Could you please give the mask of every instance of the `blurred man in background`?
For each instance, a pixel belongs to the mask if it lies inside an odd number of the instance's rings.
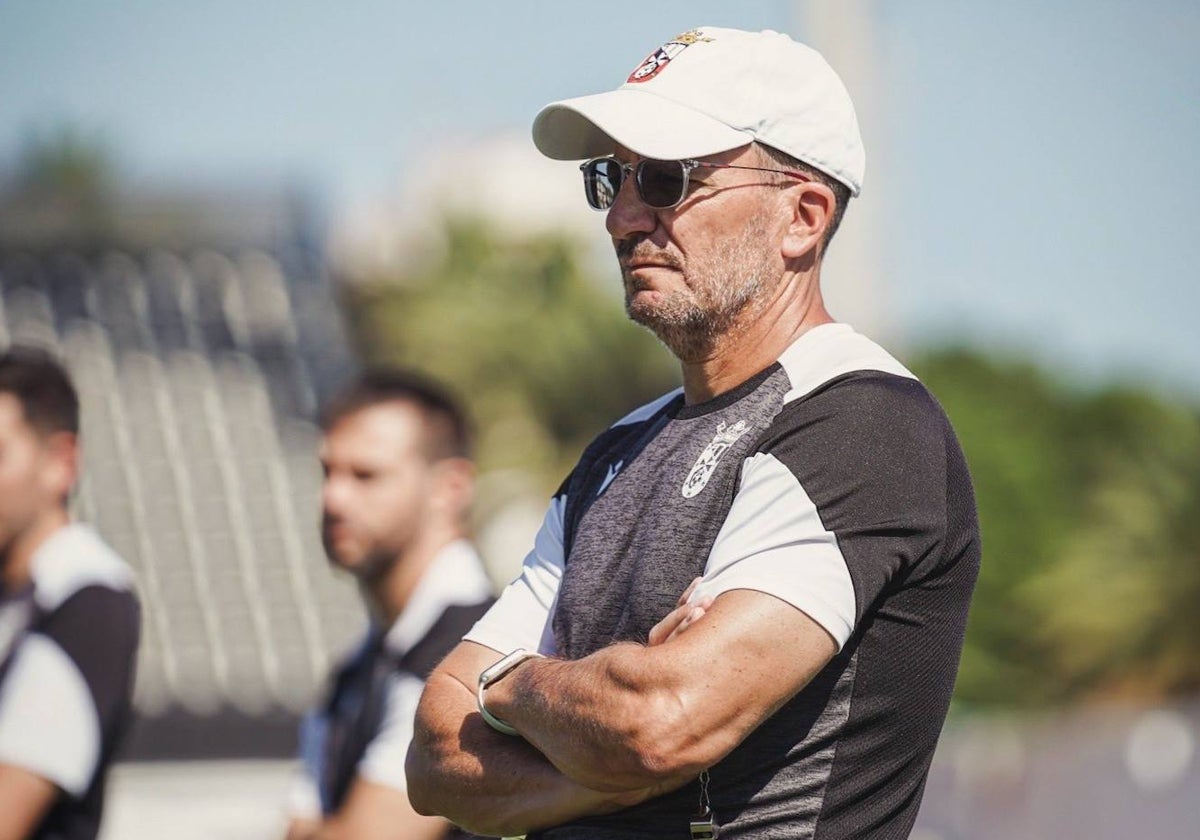
[[[324,470],[322,534],[330,562],[357,578],[372,622],[360,648],[333,672],[326,700],[306,719],[300,739],[305,775],[293,792],[288,840],[395,838],[422,840],[460,835],[446,820],[418,815],[408,803],[403,762],[412,736],[413,716],[427,675],[492,603],[490,583],[466,534],[474,481],[466,415],[454,399],[437,384],[405,371],[369,373],[332,403],[324,416],[320,458]]]
[[[68,499],[79,473],[79,404],[66,370],[41,350],[15,348],[0,356],[0,838],[44,838],[48,840],[91,840],[99,831],[107,768],[130,722],[135,659],[139,636],[139,609],[129,568],[89,527],[69,521]]]
[[[648,838],[902,838],[910,832],[954,684],[980,553],[973,491],[961,450],[937,401],[898,360],[826,311],[819,282],[823,257],[849,199],[862,185],[864,155],[853,106],[841,81],[819,54],[781,34],[706,27],[682,33],[650,53],[617,90],[548,105],[534,121],[534,141],[549,158],[580,159],[588,203],[606,212],[631,318],[651,329],[680,361],[683,387],[629,414],[595,439],[555,496],[521,575],[427,682],[408,764],[413,803],[486,834],[537,830],[539,840],[641,840]]]

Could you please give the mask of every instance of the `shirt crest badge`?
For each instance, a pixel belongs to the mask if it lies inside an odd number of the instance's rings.
[[[682,485],[681,491],[684,498],[692,498],[699,494],[707,484],[715,470],[721,457],[749,429],[746,421],[742,420],[731,426],[723,422],[719,424],[717,431],[712,441],[700,455]]]

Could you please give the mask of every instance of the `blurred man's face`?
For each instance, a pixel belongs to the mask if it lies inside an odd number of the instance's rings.
[[[27,532],[45,512],[61,508],[65,494],[69,489],[69,466],[63,459],[67,457],[65,438],[74,437],[65,434],[54,436],[39,435],[26,421],[21,402],[11,394],[0,392],[0,553],[6,553],[17,539]]]
[[[326,552],[331,561],[366,581],[390,570],[399,555],[417,539],[427,518],[435,468],[421,451],[422,421],[417,410],[402,402],[393,402],[364,408],[339,420],[324,436],[320,456],[325,475],[322,496],[322,536]]]

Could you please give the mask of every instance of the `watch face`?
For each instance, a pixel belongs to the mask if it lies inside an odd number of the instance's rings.
[[[497,679],[529,655],[523,649],[519,649],[507,655],[497,662],[480,673],[480,683],[485,685]]]
[[[484,687],[496,681],[525,661],[534,658],[541,658],[541,654],[519,649],[507,655],[497,662],[480,673],[479,680],[479,686]]]

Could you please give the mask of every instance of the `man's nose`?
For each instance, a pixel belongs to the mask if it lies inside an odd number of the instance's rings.
[[[321,500],[323,514],[339,514],[345,509],[347,495],[345,482],[332,477],[326,479],[322,487]]]
[[[612,238],[617,240],[626,239],[636,235],[649,233],[657,227],[658,221],[656,213],[642,201],[637,191],[633,177],[625,177],[615,199],[606,216],[606,228]]]

